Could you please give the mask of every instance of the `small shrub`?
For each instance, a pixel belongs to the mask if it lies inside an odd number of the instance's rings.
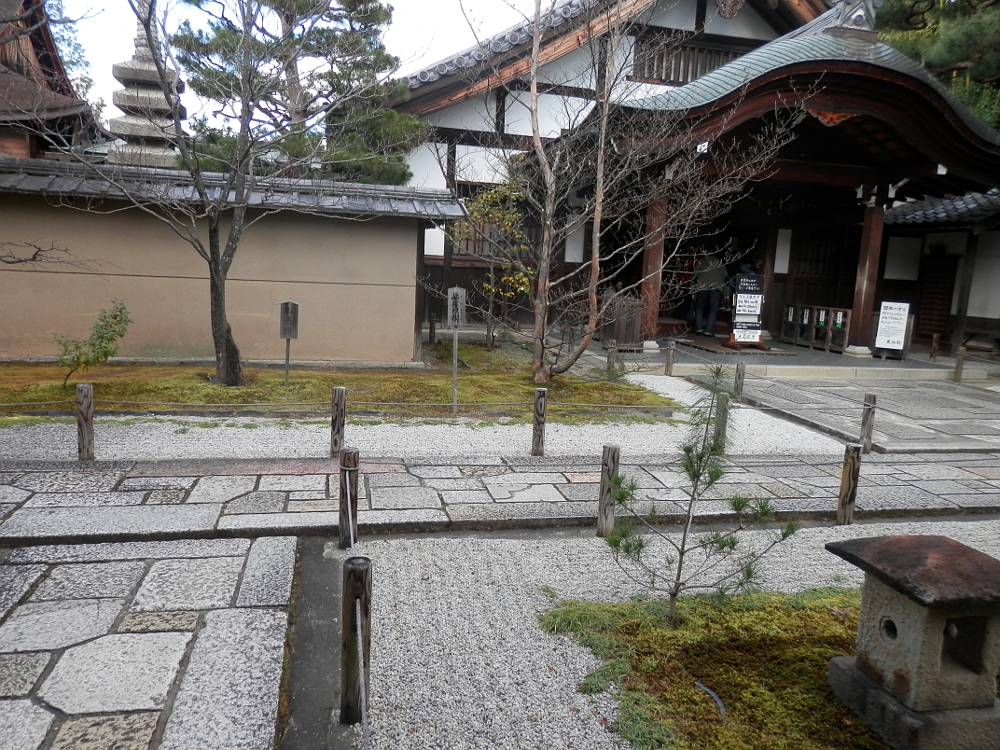
[[[92,327],[90,336],[85,339],[69,339],[57,333],[51,334],[59,347],[58,359],[60,367],[69,368],[62,385],[66,387],[69,377],[76,371],[83,371],[94,365],[100,364],[117,355],[119,340],[124,337],[132,321],[122,300],[113,298],[110,309],[100,309],[97,318]]]

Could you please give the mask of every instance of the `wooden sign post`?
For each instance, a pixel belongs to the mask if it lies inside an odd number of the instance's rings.
[[[291,339],[297,339],[298,335],[299,304],[292,301],[285,301],[280,303],[280,311],[279,338],[284,339],[286,343],[285,354],[285,372],[284,383],[286,387],[289,383],[290,343]]]

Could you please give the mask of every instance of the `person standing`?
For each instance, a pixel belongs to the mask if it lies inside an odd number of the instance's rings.
[[[718,313],[726,286],[726,272],[725,267],[709,256],[700,256],[694,273],[696,284],[694,334],[713,337]]]

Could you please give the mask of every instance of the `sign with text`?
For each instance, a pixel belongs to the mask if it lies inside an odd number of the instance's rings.
[[[762,308],[763,295],[759,294],[753,294],[737,293],[734,309],[734,313],[738,315],[747,315],[760,316]]]
[[[900,350],[904,348],[909,310],[909,303],[887,302],[883,301],[881,305],[880,315],[875,344],[876,348]]]
[[[280,311],[279,338],[287,340],[297,339],[298,333],[299,304],[292,301],[285,301],[280,303]]]

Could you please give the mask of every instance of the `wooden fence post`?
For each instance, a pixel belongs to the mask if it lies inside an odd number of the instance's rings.
[[[870,393],[865,393],[861,424],[861,436],[862,453],[868,455],[871,451],[876,408],[876,394]]]
[[[363,721],[362,702],[362,689],[367,706],[369,693],[370,641],[370,610],[372,587],[372,561],[366,557],[350,557],[343,562],[342,630],[340,723],[351,725]],[[358,642],[360,638],[362,649],[362,662],[358,657]],[[360,599],[360,622],[355,603]]]
[[[837,515],[837,525],[852,525],[855,506],[861,460],[861,454],[862,446],[858,444],[848,444],[845,448],[845,455],[838,498]]]
[[[606,375],[609,380],[614,377],[618,354],[618,349],[616,340],[610,340],[607,350],[606,365]]]
[[[544,456],[545,421],[546,417],[547,388],[536,388],[535,393],[533,420],[533,429],[531,453],[532,456]]]
[[[673,370],[676,347],[676,342],[671,339],[666,342],[666,357],[664,375],[669,377],[673,375]]]
[[[436,343],[436,315],[431,314],[429,324],[428,343],[432,345]]]
[[[729,395],[720,392],[717,396],[718,402],[716,407],[715,426],[713,437],[713,449],[724,452],[727,440],[728,421],[729,411]]]
[[[344,446],[345,426],[346,398],[346,387],[334,387],[332,391],[331,439],[330,448],[330,457],[337,457],[340,453]]]
[[[940,339],[940,334],[933,334],[930,349],[929,360],[935,362],[938,354]]]
[[[618,474],[620,451],[619,446],[614,444],[604,444],[603,449],[600,488],[599,509],[597,523],[597,536],[604,537],[614,530],[615,518],[614,520],[615,504],[613,495],[612,478]]]
[[[745,373],[745,363],[739,362],[736,367],[734,382],[734,395],[737,402],[742,403],[744,387]]]
[[[954,382],[961,382],[964,365],[964,360],[966,353],[966,347],[960,346],[957,350],[956,360],[953,378]]]
[[[340,549],[350,549],[352,545],[352,539],[356,542],[358,538],[357,522],[358,518],[359,452],[358,448],[344,448],[340,454],[339,493],[339,516],[338,525]]]
[[[78,448],[78,460],[95,460],[94,445],[94,423],[93,384],[77,384],[76,389]]]

